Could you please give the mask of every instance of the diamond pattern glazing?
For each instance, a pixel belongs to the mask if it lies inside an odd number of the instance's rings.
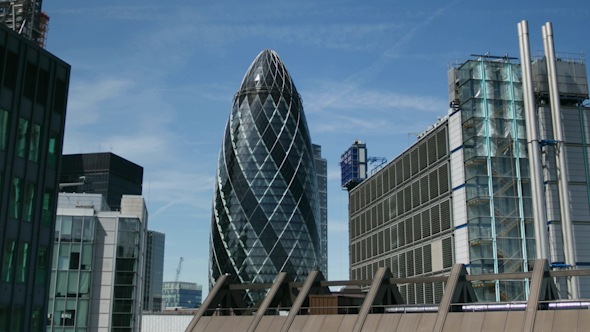
[[[256,283],[273,282],[280,272],[288,272],[296,280],[303,280],[313,270],[318,269],[320,244],[319,233],[319,202],[313,152],[309,133],[300,97],[284,64],[274,51],[266,50],[259,54],[246,73],[239,90],[234,97],[231,113],[227,123],[220,153],[215,185],[211,225],[209,282],[210,288],[221,274],[231,273],[242,283]]]

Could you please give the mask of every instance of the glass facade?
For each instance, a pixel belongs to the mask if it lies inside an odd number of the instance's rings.
[[[274,51],[266,50],[259,54],[248,70],[234,99],[230,116],[227,123],[219,159],[214,192],[211,229],[209,282],[211,287],[221,274],[230,273],[243,283],[273,282],[279,272],[287,272],[296,280],[304,280],[311,271],[319,268],[320,238],[320,215],[316,173],[312,145],[300,97],[284,64]]]
[[[148,230],[147,234],[146,255],[144,267],[143,311],[154,312],[160,312],[162,308],[162,294],[163,274],[164,262],[165,240],[165,235],[164,233],[152,230]]]
[[[139,255],[140,243],[140,220],[137,218],[118,218],[118,232],[116,252],[115,275],[115,281],[113,294],[112,319],[112,331],[127,331],[131,332],[134,325],[136,302],[136,294],[139,276],[137,263]]]
[[[481,59],[468,61],[457,69],[459,100],[462,117],[467,215],[469,230],[469,254],[472,274],[526,272],[530,270],[535,256],[534,226],[532,220],[532,205],[525,125],[520,76],[520,66],[506,61],[491,61]],[[528,287],[527,281],[498,281],[479,284],[474,288],[480,301],[505,301],[525,300]]]
[[[181,282],[164,282],[162,288],[162,300],[164,308],[176,307],[193,308],[199,308],[202,302],[202,286],[195,283]]]
[[[0,331],[42,331],[45,327],[50,280],[49,259],[52,254],[56,196],[59,185],[59,170],[61,166],[62,146],[69,81],[70,66],[53,55],[33,44],[4,25],[0,25],[0,159]]]
[[[328,258],[327,213],[327,160],[321,157],[321,146],[314,144],[313,145],[318,186],[318,191],[320,206],[320,261],[319,268],[322,272],[326,281],[328,278]]]
[[[56,221],[54,249],[51,270],[50,296],[48,310],[48,322],[47,331],[71,331],[76,327],[75,331],[87,331],[88,326],[90,293],[93,254],[95,238],[96,216],[57,216]],[[39,278],[46,272],[38,270]],[[40,256],[45,254],[39,252]]]

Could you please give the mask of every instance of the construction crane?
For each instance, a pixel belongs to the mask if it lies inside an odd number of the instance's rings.
[[[175,282],[178,282],[181,270],[182,263],[184,259],[183,257],[180,257],[179,263],[177,268],[176,271]]]
[[[6,25],[14,31],[39,45],[44,48],[46,43],[46,35],[48,31],[48,25],[49,17],[46,13],[41,11],[42,4],[42,0],[0,0],[0,22]]]

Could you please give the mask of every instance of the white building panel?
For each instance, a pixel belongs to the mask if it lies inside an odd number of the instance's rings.
[[[466,223],[467,221],[466,200],[466,196],[465,187],[453,191],[452,197],[453,211],[453,221],[455,226],[459,226]]]
[[[443,260],[442,251],[443,253],[442,246],[442,240],[436,240],[431,243],[431,253],[432,267],[432,271],[439,271],[443,270]]]
[[[469,227],[462,227],[462,228],[455,230],[455,234],[454,238],[455,242],[455,263],[470,265],[469,251],[468,228]]]
[[[450,158],[451,170],[451,188],[456,188],[461,185],[465,184],[465,171],[464,160],[463,149],[461,149],[451,154]]]
[[[189,314],[142,314],[142,332],[184,332],[192,320],[195,315]],[[248,327],[245,325],[244,330]]]
[[[452,115],[449,119],[449,123],[448,127],[449,133],[449,147],[451,151],[459,147],[463,144],[462,128],[461,119],[461,112],[459,111]]]

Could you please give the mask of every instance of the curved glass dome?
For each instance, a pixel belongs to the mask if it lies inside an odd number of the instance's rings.
[[[310,137],[300,97],[284,64],[273,50],[265,50],[258,55],[248,70],[234,99],[230,116],[227,122],[219,158],[215,184],[211,224],[209,283],[211,287],[221,274],[232,273],[241,283],[258,283],[273,282],[280,272],[287,272],[296,280],[303,280],[313,270],[317,270],[319,262],[319,206],[316,174]],[[258,296],[252,294],[252,301]]]

